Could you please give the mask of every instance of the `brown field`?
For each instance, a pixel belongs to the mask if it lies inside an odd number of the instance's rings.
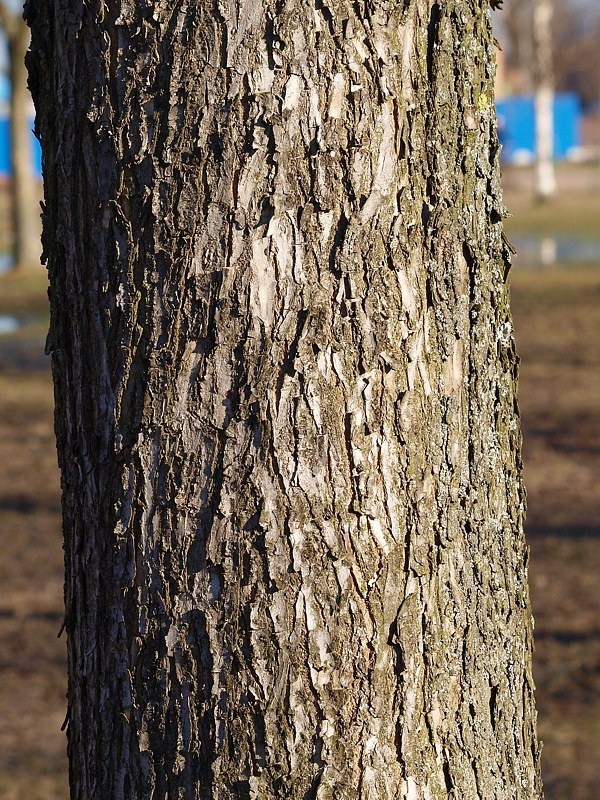
[[[527,528],[531,549],[530,582],[536,625],[535,673],[539,714],[539,734],[544,742],[543,766],[547,800],[596,800],[600,795],[600,364],[600,266],[587,271],[517,272],[513,278],[513,310],[517,340],[522,359],[520,397],[523,420],[525,474],[529,507]]]
[[[46,321],[40,317],[46,306],[43,275],[37,280],[18,281],[0,277],[0,313],[28,312],[33,324],[17,335],[0,338],[0,533],[2,549],[0,564],[0,757],[0,800],[66,800],[68,794],[64,737],[60,730],[65,714],[65,640],[56,638],[62,618],[62,562],[59,485],[52,425],[52,389],[47,360],[43,355]]]
[[[528,531],[532,554],[530,572],[537,638],[535,674],[538,689],[539,729],[545,744],[543,763],[547,800],[597,800],[600,794],[600,476],[600,265],[588,269],[516,270],[513,275],[513,306],[518,347],[522,357],[520,394],[524,431],[524,457],[529,496]],[[64,736],[60,731],[65,711],[65,640],[56,638],[62,619],[62,565],[59,484],[53,440],[51,382],[43,348],[46,324],[43,276],[25,281],[0,277],[0,313],[26,313],[29,326],[17,334],[0,337],[0,533],[3,553],[0,575],[0,800],[65,800],[68,796]],[[595,215],[585,206],[589,219],[600,219],[600,200],[595,197]],[[548,226],[548,216],[534,209],[531,214]]]

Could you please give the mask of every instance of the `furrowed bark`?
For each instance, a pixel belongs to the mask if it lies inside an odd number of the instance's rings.
[[[57,440],[63,484],[69,665],[68,728],[72,799],[382,798],[541,798],[531,671],[532,622],[527,590],[515,353],[505,282],[511,257],[503,233],[493,95],[494,62],[488,9],[465,0],[362,3],[251,2],[55,2],[31,4],[32,47],[29,62],[45,175],[44,247],[51,280],[52,320],[49,341],[55,379]]]

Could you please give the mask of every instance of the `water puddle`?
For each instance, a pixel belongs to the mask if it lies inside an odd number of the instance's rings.
[[[0,315],[0,335],[4,335],[12,333],[16,331],[23,326],[23,321],[14,316],[6,315]]]
[[[517,267],[540,267],[551,266],[555,264],[578,265],[600,264],[600,238],[591,238],[566,235],[548,236],[525,235],[516,234],[511,237],[511,241],[517,251]]]
[[[14,261],[13,256],[11,252],[0,252],[0,275],[8,272],[12,269],[14,265]]]

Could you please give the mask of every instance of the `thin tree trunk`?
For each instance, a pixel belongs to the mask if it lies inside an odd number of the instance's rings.
[[[534,64],[535,82],[536,165],[535,174],[535,187],[538,198],[543,201],[556,192],[556,182],[554,164],[554,101],[552,39],[552,0],[534,0],[533,5]]]
[[[503,234],[493,95],[494,70],[489,11],[466,1],[362,4],[157,2],[98,5],[54,0],[29,8],[33,37],[29,66],[43,148],[46,207],[44,237],[51,283],[51,350],[57,403],[56,430],[63,484],[69,683],[68,733],[72,798],[78,800],[135,798],[310,799],[541,798],[531,672],[532,623],[527,590],[515,353],[505,284],[510,258]]]
[[[11,158],[12,175],[11,180],[11,199],[13,226],[13,253],[16,270],[28,270],[40,266],[41,252],[41,229],[38,191],[33,170],[30,126],[31,98],[27,85],[27,71],[24,61],[29,45],[30,33],[28,27],[22,18],[15,14],[0,0],[0,22],[6,33],[8,45],[9,76],[11,85],[10,114]]]
[[[532,72],[533,66],[532,15],[530,3],[525,3],[521,0],[508,0],[507,4],[503,6],[504,18],[508,41],[508,52],[507,59],[513,79],[516,75],[516,86],[511,87],[513,92],[519,94],[532,94],[534,84]]]

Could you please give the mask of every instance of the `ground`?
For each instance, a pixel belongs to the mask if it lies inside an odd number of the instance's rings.
[[[60,730],[65,714],[65,640],[56,638],[62,619],[62,562],[59,485],[52,421],[52,389],[47,360],[43,355],[46,305],[43,276],[37,280],[15,281],[0,277],[0,313],[26,312],[33,324],[17,336],[0,337],[0,513],[3,551],[0,563],[0,769],[0,800],[64,800],[68,797],[64,735]]]
[[[600,393],[600,263],[584,269],[574,267],[539,270],[520,269],[518,260],[511,279],[517,346],[522,357],[520,396],[524,433],[524,458],[529,500],[528,533],[531,550],[530,581],[536,624],[535,670],[547,800],[597,800],[600,781],[600,516],[599,511]],[[47,324],[44,276],[29,278],[0,278],[0,314],[22,313],[27,317],[27,328],[10,336],[0,336],[0,509],[3,555],[0,565],[0,789],[0,800],[64,800],[68,797],[64,735],[60,730],[65,714],[65,640],[57,637],[62,618],[62,566],[59,484],[52,430],[52,392],[48,363],[42,352]],[[551,232],[561,226],[588,234],[600,218],[600,194],[561,195],[560,200],[540,208],[508,192],[507,203],[516,216],[508,222],[509,231]]]
[[[520,397],[523,420],[525,477],[528,490],[527,532],[531,549],[530,583],[536,626],[535,674],[539,715],[539,734],[544,742],[543,763],[546,800],[598,800],[600,783],[600,506],[599,500],[600,458],[600,266],[586,271],[514,272],[512,293],[516,335],[522,359]]]

